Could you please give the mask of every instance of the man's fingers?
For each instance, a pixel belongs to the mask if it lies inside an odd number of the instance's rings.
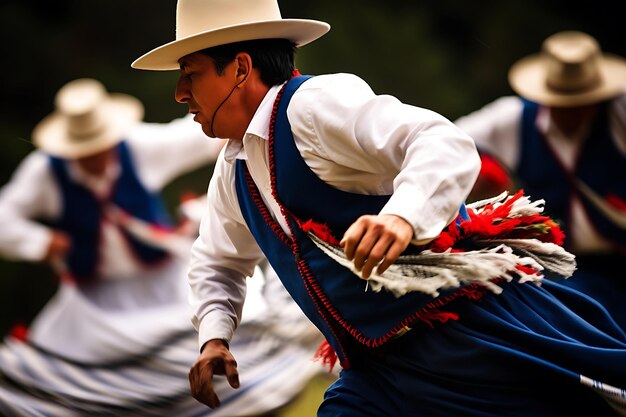
[[[361,222],[357,220],[358,221],[351,225],[345,233],[340,243],[344,250],[347,259],[352,260],[354,259],[357,248],[362,238],[365,231],[365,227],[363,227]]]
[[[347,258],[353,262],[356,270],[360,272],[361,278],[368,279],[375,267],[378,274],[383,273],[399,256],[406,248],[413,235],[412,225],[399,216],[386,214],[377,216],[365,215],[360,217],[349,227],[340,243],[343,248]]]
[[[395,242],[388,248],[387,253],[386,253],[382,262],[378,266],[376,270],[376,274],[380,275],[386,271],[390,265],[394,263],[400,255],[405,248],[403,244]]]
[[[220,402],[213,389],[212,379],[213,377],[213,371],[211,365],[204,361],[200,361],[191,368],[189,375],[190,388],[192,396],[197,400],[212,408],[219,406]]]
[[[228,343],[221,339],[213,339],[206,342],[202,348],[201,356],[191,368],[189,374],[191,393],[194,398],[212,408],[218,407],[221,404],[214,390],[213,379],[214,375],[225,375],[230,385],[234,388],[239,388],[239,381],[236,361],[228,349]]]
[[[361,272],[361,276],[365,279],[369,278],[371,274],[374,269],[382,260],[386,258],[388,250],[392,242],[389,237],[384,236],[374,243],[376,243],[366,256],[367,256]]]
[[[354,265],[360,272],[369,261],[372,254],[371,252],[376,242],[375,237],[370,233],[369,233],[359,242],[354,255]]]
[[[225,364],[225,373],[228,381],[231,387],[235,388],[239,388],[239,377],[237,369],[237,364],[234,360],[232,361],[227,361]]]
[[[206,401],[200,401],[207,405],[211,408],[216,408],[220,405],[220,401],[216,394],[215,393],[211,387],[211,389],[204,398],[206,398]]]

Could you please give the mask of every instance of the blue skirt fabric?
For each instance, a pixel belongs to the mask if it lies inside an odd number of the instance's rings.
[[[586,294],[600,302],[608,311],[622,329],[626,330],[626,308],[623,306],[626,299],[626,280],[623,275],[622,268],[625,259],[623,255],[613,254],[615,255],[593,255],[577,256],[577,269],[573,275],[567,279],[546,275],[547,278],[557,281],[563,285],[577,290]]]
[[[489,294],[477,302],[459,300],[452,307],[459,315],[459,320],[427,327],[424,323],[377,351],[360,351],[352,362],[352,368],[342,371],[340,379],[330,387],[318,412],[319,417],[401,416],[406,417],[473,416],[489,417],[514,416],[527,417],[588,415],[596,417],[626,415],[626,335],[599,303],[581,293],[554,282],[544,281],[542,285],[510,283],[503,286],[504,290],[501,295]]]

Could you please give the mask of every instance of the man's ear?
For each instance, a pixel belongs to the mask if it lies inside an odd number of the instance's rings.
[[[244,52],[239,52],[235,58],[236,68],[236,73],[237,85],[242,84],[248,77],[252,69],[252,60],[249,54]]]

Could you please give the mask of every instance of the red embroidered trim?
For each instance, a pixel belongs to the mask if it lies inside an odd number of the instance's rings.
[[[246,166],[244,164],[247,184],[252,197],[263,218],[266,223],[276,235],[280,241],[289,246],[294,254],[294,258],[298,261],[300,250],[293,239],[289,237],[278,223],[271,215],[267,207],[262,199],[259,191]],[[321,309],[314,292],[305,280],[303,280],[306,291],[315,304],[319,314],[326,323],[329,329],[338,341],[342,341],[340,335],[336,333],[334,326],[327,316],[326,312]],[[268,152],[269,156],[270,175],[272,186],[272,193],[276,199],[275,186],[275,175],[274,150],[273,146],[269,146]],[[270,121],[270,143],[273,144],[275,119],[276,117],[277,107],[285,87],[285,85],[279,92],[275,101]],[[347,369],[350,365],[348,358],[343,346],[340,346],[342,354],[345,359],[341,366]],[[282,213],[285,217],[285,210],[282,204],[277,200]],[[293,232],[289,220],[287,219],[288,226],[293,237]]]
[[[475,283],[469,285],[445,297],[439,297],[416,312],[408,316],[384,335],[378,338],[371,338],[364,335],[357,329],[348,323],[335,308],[321,288],[307,264],[305,260],[300,259],[298,262],[298,267],[301,274],[305,280],[313,289],[326,310],[330,313],[334,320],[342,326],[344,330],[360,343],[368,347],[375,348],[381,346],[390,340],[400,331],[404,328],[413,324],[417,321],[421,321],[431,326],[433,321],[436,321],[444,323],[450,319],[457,320],[459,316],[454,313],[441,311],[439,308],[460,297],[464,297],[474,300],[478,300],[484,295],[486,290],[482,285]]]
[[[277,236],[281,242],[290,247],[297,261],[299,258],[299,247],[294,248],[294,242],[283,230],[280,226],[271,216],[266,206],[261,197],[257,187],[247,169],[244,165],[248,187],[255,204],[261,213],[265,222]],[[303,282],[309,296],[313,301],[320,315],[326,323],[333,334],[338,341],[341,340],[338,334],[336,333],[332,324],[329,320],[325,311],[322,310],[316,297],[314,291],[312,291],[307,281],[303,279]],[[341,348],[343,356],[347,359],[341,364],[345,368],[349,368],[349,362],[342,346]],[[293,232],[290,227],[290,231]],[[300,270],[299,264],[298,269]]]
[[[260,193],[246,166],[245,167],[246,181],[253,200],[261,213],[263,218],[266,223],[283,243],[291,247],[292,243],[291,240],[276,221],[272,217],[266,205],[262,200]]]

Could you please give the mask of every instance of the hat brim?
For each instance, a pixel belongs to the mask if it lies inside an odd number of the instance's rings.
[[[292,41],[299,47],[307,44],[321,37],[330,30],[330,25],[324,22],[305,19],[283,19],[279,20],[265,21],[229,26],[196,34],[188,37],[170,42],[154,49],[132,62],[131,67],[137,69],[166,71],[179,69],[178,60],[184,56],[207,48],[236,42],[260,39],[286,39]]]
[[[571,107],[587,105],[603,101],[616,96],[626,91],[626,61],[619,57],[604,54],[600,62],[600,72],[602,81],[597,87],[585,92],[576,92],[568,93],[556,91],[547,85],[547,70],[541,54],[535,54],[522,59],[512,66],[508,75],[510,85],[515,92],[523,97],[546,106],[563,107]]]
[[[134,97],[128,95],[115,93],[110,95],[109,99],[102,103],[100,111],[105,112],[106,116],[106,124],[102,130],[95,135],[86,139],[78,141],[69,137],[67,119],[61,114],[53,113],[42,120],[33,131],[33,141],[36,146],[50,155],[68,159],[75,159],[90,156],[113,147],[123,139],[124,130],[132,124],[142,120],[144,113],[144,108],[140,101]]]

